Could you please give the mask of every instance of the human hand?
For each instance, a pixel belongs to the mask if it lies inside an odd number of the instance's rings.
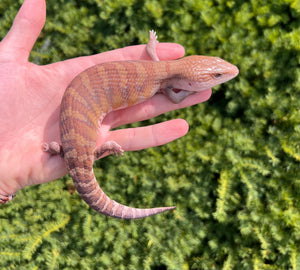
[[[0,109],[0,195],[9,195],[26,186],[44,183],[59,178],[67,173],[63,159],[58,156],[52,156],[42,151],[41,145],[43,142],[60,141],[59,134],[59,109],[62,96],[67,86],[76,75],[90,66],[103,62],[117,60],[142,59],[149,59],[146,52],[145,45],[132,46],[87,57],[81,57],[44,66],[40,66],[27,62],[30,52],[45,22],[46,16],[46,5],[44,0],[25,0],[9,32],[0,44],[0,100],[1,104]],[[211,89],[190,96],[179,104],[174,104],[162,95],[157,95],[142,104],[110,113],[104,120],[101,129],[101,137],[97,142],[97,146],[106,141],[111,140],[118,142],[125,151],[133,151],[164,144],[176,139],[186,134],[188,130],[188,124],[182,119],[177,119],[146,127],[109,131],[111,129],[125,124],[152,118],[165,112],[193,105],[207,100],[210,96]],[[157,46],[157,52],[160,59],[169,60],[183,56],[184,50],[179,44],[162,43]]]

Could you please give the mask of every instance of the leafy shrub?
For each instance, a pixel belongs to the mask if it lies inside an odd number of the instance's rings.
[[[186,118],[190,125],[190,132],[183,138],[164,146],[133,153],[128,153],[122,158],[108,157],[96,163],[95,173],[105,191],[115,200],[135,206],[148,207],[177,204],[176,211],[141,220],[125,221],[105,217],[88,208],[75,192],[69,176],[45,185],[23,188],[13,202],[0,207],[0,246],[1,267],[8,269],[75,269],[300,269],[300,166],[300,29],[300,8],[298,0],[261,1],[185,0],[143,0],[96,0],[78,1],[63,1],[47,2],[47,19],[45,27],[31,55],[31,61],[44,64],[82,55],[87,55],[133,44],[146,43],[149,29],[156,29],[161,42],[178,42],[186,48],[187,54],[202,54],[219,56],[238,66],[241,72],[238,78],[214,89],[212,98],[206,103],[163,115],[143,124],[149,124],[177,117]],[[5,0],[0,2],[0,35],[4,38],[22,1]]]

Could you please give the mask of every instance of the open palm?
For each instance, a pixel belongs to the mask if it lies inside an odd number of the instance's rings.
[[[41,145],[43,142],[60,141],[59,134],[59,113],[61,98],[67,86],[76,75],[90,66],[103,62],[117,60],[142,59],[148,59],[145,49],[145,45],[132,46],[87,57],[81,57],[44,66],[40,66],[27,62],[30,52],[45,22],[46,14],[46,5],[44,0],[25,0],[18,14],[10,31],[0,44],[0,180],[0,194],[9,195],[28,185],[44,183],[59,178],[67,173],[63,159],[58,156],[52,156],[42,151]],[[110,129],[125,124],[151,118],[168,111],[192,105],[206,100],[210,97],[211,91],[207,90],[191,96],[179,104],[175,105],[162,95],[157,95],[144,103],[108,114],[103,123],[97,144],[99,145],[108,140],[113,140],[119,143],[125,151],[133,151],[164,144],[185,135],[188,130],[188,124],[183,119],[176,119],[148,127],[110,131]],[[179,44],[158,44],[157,52],[160,59],[173,59],[183,56],[184,50]]]

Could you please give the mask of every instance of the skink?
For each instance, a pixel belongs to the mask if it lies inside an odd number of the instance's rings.
[[[99,186],[93,171],[93,164],[95,160],[100,158],[107,151],[117,154],[123,154],[122,148],[117,142],[109,141],[96,149],[99,127],[107,114],[113,111],[140,103],[159,93],[166,95],[172,102],[178,103],[191,94],[210,88],[234,78],[239,72],[237,67],[217,57],[200,56],[194,55],[171,61],[159,61],[154,48],[158,42],[154,31],[150,31],[150,39],[147,45],[147,51],[153,61],[120,61],[103,63],[90,67],[76,76],[66,89],[61,103],[60,120],[61,146],[56,142],[43,144],[43,149],[51,154],[59,154],[64,158],[67,169],[73,180],[76,189],[84,201],[95,210],[105,215],[118,218],[133,219],[147,217],[176,207],[164,207],[145,209],[132,208],[118,203],[108,197]]]

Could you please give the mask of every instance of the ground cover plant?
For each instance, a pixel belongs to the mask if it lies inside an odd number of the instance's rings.
[[[185,137],[164,146],[138,152],[126,153],[123,158],[108,157],[96,163],[95,174],[103,189],[112,198],[119,202],[137,206],[152,206],[177,205],[176,211],[141,220],[125,221],[108,218],[95,212],[85,204],[74,190],[71,178],[67,176],[51,183],[24,188],[13,201],[0,207],[0,269],[69,269],[300,269],[300,31],[300,0],[280,0],[275,2],[264,0],[239,1],[211,0],[181,0],[169,1],[108,0],[64,1],[47,1],[47,19],[46,24],[30,56],[30,60],[38,64],[45,64],[83,55],[88,55],[121,47],[148,42],[148,30],[155,29],[161,42],[177,42],[184,46],[188,55],[195,54],[218,56],[238,66],[241,72],[236,79],[213,89],[213,95],[208,102],[164,115],[140,124],[146,125],[174,118],[185,118],[190,126],[190,131]],[[22,1],[2,0],[0,4],[0,37],[5,36]]]

